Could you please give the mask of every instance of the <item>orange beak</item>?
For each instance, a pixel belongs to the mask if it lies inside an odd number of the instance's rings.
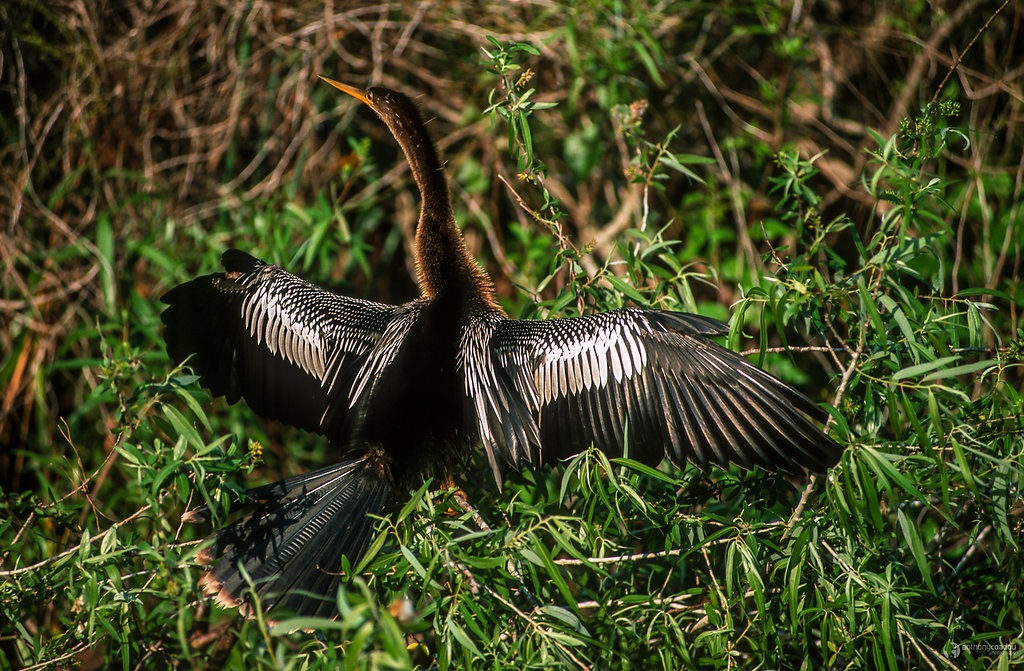
[[[328,84],[338,89],[347,94],[351,95],[372,108],[373,106],[363,91],[328,78],[318,74],[318,77]]]

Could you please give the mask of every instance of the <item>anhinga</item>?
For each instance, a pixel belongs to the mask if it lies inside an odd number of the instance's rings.
[[[415,241],[416,267],[422,297],[397,307],[335,295],[236,249],[222,255],[225,272],[196,278],[164,295],[167,350],[176,362],[187,361],[214,396],[224,395],[231,404],[243,397],[257,414],[326,436],[342,458],[337,464],[250,491],[256,510],[219,533],[205,560],[216,562],[202,583],[224,603],[236,604],[247,595],[241,566],[254,582],[264,605],[310,615],[331,615],[344,557],[355,567],[390,496],[433,476],[444,483],[469,452],[482,443],[500,488],[503,466],[562,459],[594,446],[608,454],[657,464],[665,454],[676,466],[726,464],[790,471],[823,471],[835,463],[842,449],[816,425],[826,414],[801,394],[708,338],[728,331],[723,322],[693,314],[631,308],[579,317],[549,320],[511,320],[496,303],[492,283],[468,251],[456,223],[443,167],[417,108],[407,96],[381,87],[364,91],[325,80],[375,110],[402,147],[422,199]]]

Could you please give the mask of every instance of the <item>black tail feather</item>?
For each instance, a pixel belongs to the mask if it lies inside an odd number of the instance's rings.
[[[252,597],[247,573],[264,610],[287,610],[300,615],[325,617],[335,614],[334,597],[338,587],[348,576],[342,574],[342,557],[347,557],[351,566],[355,566],[366,551],[376,523],[375,517],[383,512],[389,490],[388,484],[367,471],[364,458],[341,463],[250,491],[259,507],[216,535],[213,546],[202,558],[217,562],[202,581],[204,589],[224,605],[235,605]],[[202,519],[201,511],[195,511],[191,518]]]

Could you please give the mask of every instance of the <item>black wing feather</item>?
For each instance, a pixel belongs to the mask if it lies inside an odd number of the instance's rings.
[[[378,367],[366,365],[390,320],[396,315],[396,307],[335,295],[238,250],[229,250],[221,257],[226,272],[199,277],[167,292],[161,299],[169,306],[162,314],[168,351],[176,363],[186,360],[214,396],[224,395],[230,404],[244,398],[256,414],[334,438],[342,432],[362,376]]]
[[[522,439],[491,430],[499,438],[487,446],[493,460],[519,461],[522,455],[540,455],[546,460],[565,458],[593,445],[613,457],[625,454],[647,463],[657,463],[665,454],[680,467],[689,459],[701,467],[731,463],[792,471],[826,469],[837,461],[841,448],[815,424],[828,415],[806,397],[707,337],[728,332],[725,323],[698,315],[628,308],[602,314],[555,320],[490,320],[489,366],[499,371],[497,392],[487,385],[467,385],[468,395],[494,393],[519,399],[536,417],[538,443],[522,444]],[[502,418],[478,418],[479,423],[500,423]],[[467,377],[483,366],[467,367]]]

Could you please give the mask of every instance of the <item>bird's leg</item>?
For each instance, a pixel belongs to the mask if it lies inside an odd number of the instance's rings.
[[[470,503],[466,494],[460,487],[453,493],[453,497],[463,512],[471,514],[474,521],[481,530],[489,532],[493,530],[490,527],[480,514],[477,508]],[[448,488],[454,487],[454,483]]]

